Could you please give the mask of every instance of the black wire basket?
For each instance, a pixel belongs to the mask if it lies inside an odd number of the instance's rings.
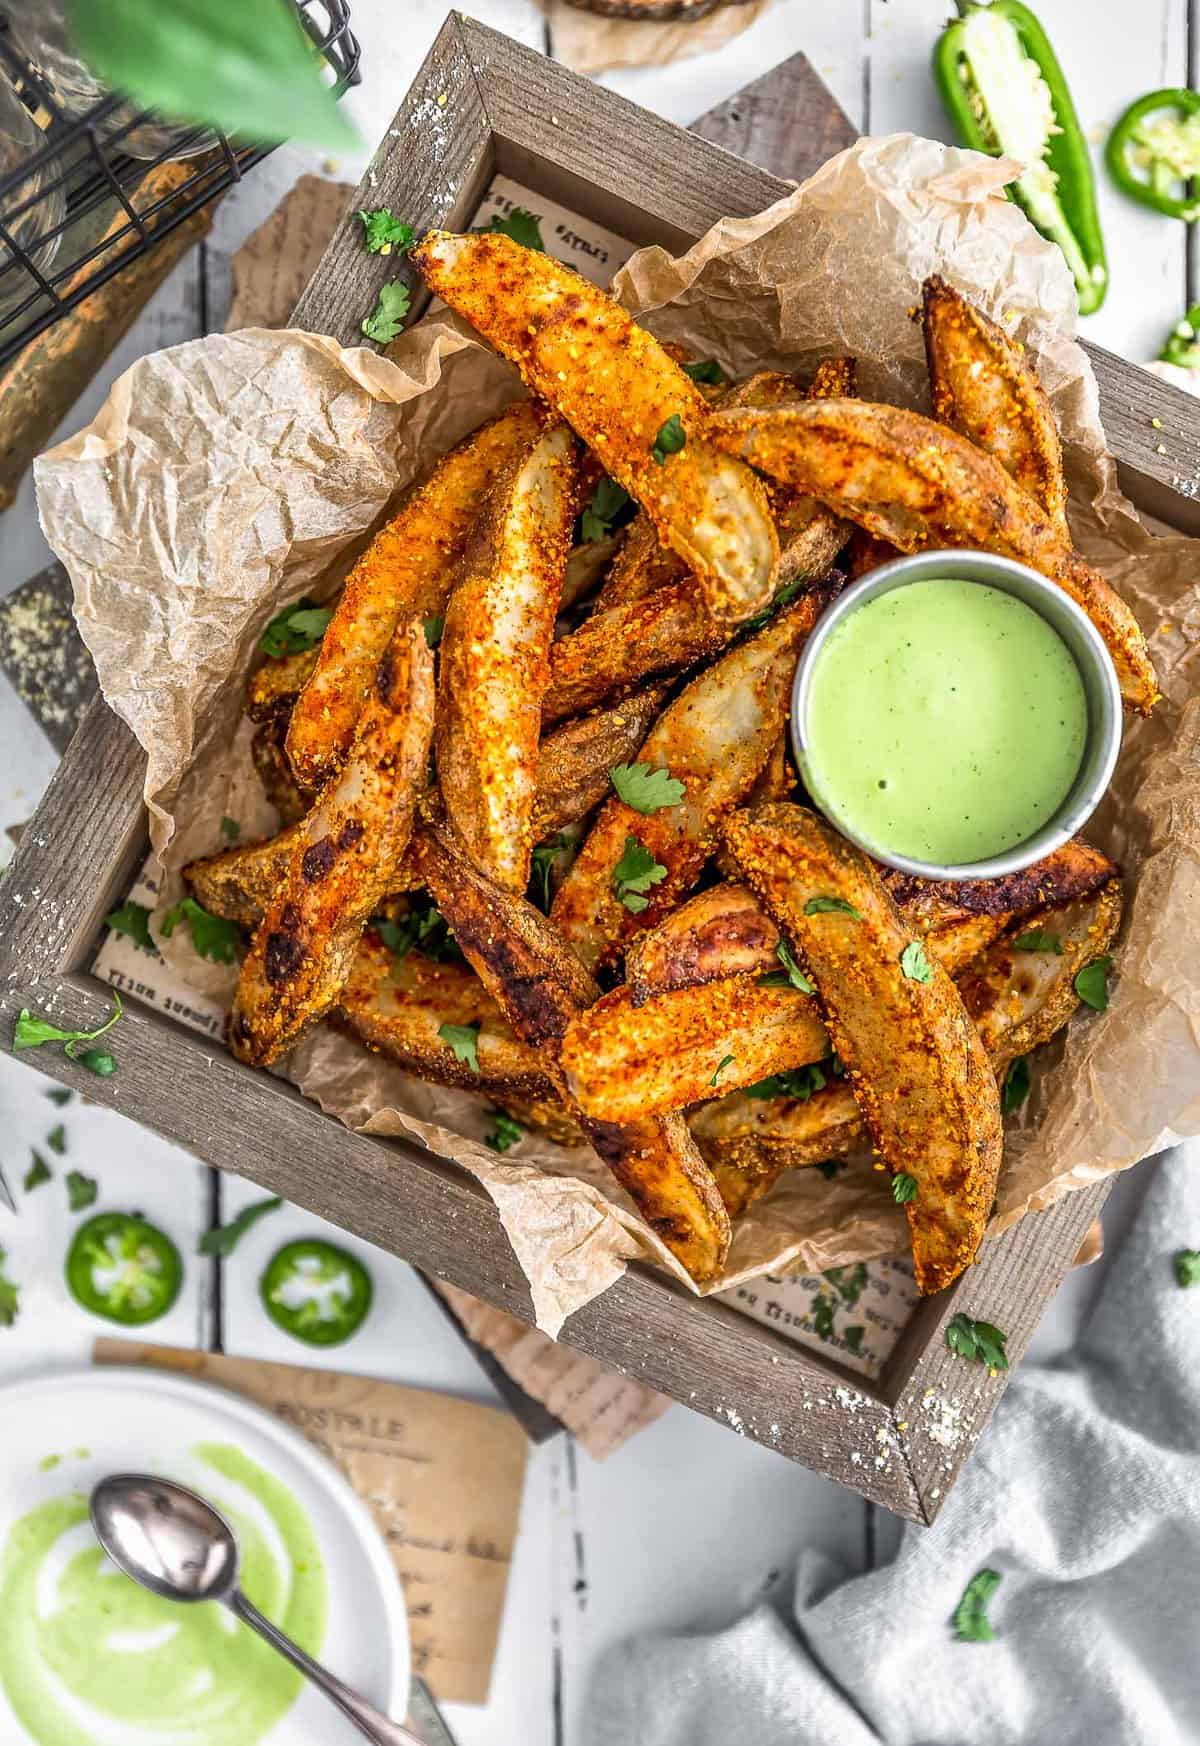
[[[0,364],[237,181],[273,148],[259,144],[242,144],[209,127],[174,126],[137,111],[120,95],[105,95],[82,115],[67,115],[48,80],[16,46],[4,11],[0,8],[0,86],[6,78],[41,133],[30,152],[0,174]],[[333,88],[338,94],[359,81],[360,46],[350,29],[347,0],[293,0],[305,29],[334,74]],[[166,163],[180,166],[168,184],[153,173]],[[144,141],[159,134],[163,142],[155,155],[145,155]]]

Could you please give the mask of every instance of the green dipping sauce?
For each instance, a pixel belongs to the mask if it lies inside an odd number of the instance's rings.
[[[865,844],[916,860],[950,866],[974,863],[1017,847],[1052,817],[1072,787],[1086,746],[1087,710],[1083,682],[1071,652],[1052,626],[1023,601],[989,585],[951,578],[913,582],[870,600],[835,626],[816,659],[811,676],[805,725],[807,783],[815,799]]]
[[[299,1694],[303,1677],[215,1601],[185,1605],[158,1599],[113,1567],[90,1534],[86,1498],[74,1492],[47,1500],[13,1525],[0,1561],[0,1683],[16,1716],[37,1746],[126,1746],[133,1738],[148,1746],[253,1746],[283,1717]],[[325,1630],[327,1584],[309,1518],[288,1489],[233,1446],[203,1443],[192,1452],[214,1473],[213,1499],[234,1524],[242,1549],[242,1584],[250,1600],[313,1656],[319,1653]],[[238,1507],[238,1490],[259,1505],[262,1513]]]

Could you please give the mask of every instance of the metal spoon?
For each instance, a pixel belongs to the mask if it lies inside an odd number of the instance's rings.
[[[205,1499],[181,1485],[149,1475],[117,1474],[101,1480],[91,1493],[90,1512],[93,1527],[105,1551],[126,1574],[162,1598],[182,1602],[218,1600],[295,1666],[333,1702],[367,1739],[379,1746],[423,1746],[416,1736],[381,1713],[302,1651],[247,1601],[238,1584],[239,1553],[235,1536],[227,1522]]]

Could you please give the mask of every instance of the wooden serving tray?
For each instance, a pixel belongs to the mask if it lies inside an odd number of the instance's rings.
[[[981,1262],[948,1291],[921,1304],[876,1383],[713,1300],[696,1299],[650,1268],[637,1267],[567,1322],[564,1340],[905,1516],[930,1523],[1008,1379],[972,1371],[969,1407],[948,1433],[940,1405],[963,1400],[961,1363],[946,1350],[942,1332],[954,1312],[985,1313],[1006,1327],[1010,1357],[1018,1359],[1108,1190],[1106,1183],[1072,1195],[985,1246]],[[396,264],[362,251],[354,210],[387,203],[416,228],[469,226],[489,181],[499,172],[634,242],[684,250],[719,217],[751,215],[777,200],[789,185],[461,15],[451,13],[393,126],[398,148],[381,152],[295,310],[295,324],[356,344],[358,320]],[[217,1165],[226,1165],[476,1295],[529,1319],[529,1293],[490,1201],[458,1168],[411,1143],[352,1134],[280,1080],[237,1064],[219,1044],[131,1001],[119,1031],[119,1074],[100,1081],[53,1050],[37,1056],[37,1065]],[[147,849],[142,751],[100,700],[91,706],[0,886],[0,1035],[7,1046],[20,1007],[52,1012],[60,1024],[92,1028],[112,1007],[107,987],[87,971],[104,914],[124,894]],[[1195,473],[1196,403],[1124,361],[1088,346],[1123,487],[1141,510],[1187,533],[1200,533],[1200,506],[1178,483]],[[831,147],[846,143],[846,119],[831,101],[812,110]],[[705,123],[726,138],[737,128],[754,89]],[[423,136],[420,119],[436,109],[448,122]],[[414,320],[428,300],[414,296]]]

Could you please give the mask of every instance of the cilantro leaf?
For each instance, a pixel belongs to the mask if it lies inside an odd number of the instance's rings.
[[[245,1233],[264,1216],[281,1208],[284,1203],[279,1197],[270,1197],[254,1202],[247,1206],[226,1224],[209,1230],[200,1237],[197,1248],[198,1254],[212,1258],[230,1256]]]
[[[427,895],[424,902],[415,902],[398,920],[381,914],[371,917],[368,925],[379,937],[398,963],[414,948],[420,949],[425,956],[436,962],[460,959],[462,955],[444,918]]]
[[[679,413],[674,413],[662,424],[651,449],[651,455],[660,466],[665,465],[667,457],[683,450],[686,444],[686,436]]]
[[[74,1213],[85,1209],[96,1202],[98,1194],[98,1184],[96,1180],[77,1170],[69,1171],[64,1179],[67,1188],[69,1211]]]
[[[109,1076],[116,1072],[116,1061],[106,1050],[93,1049],[80,1052],[77,1046],[82,1042],[93,1042],[108,1031],[120,1019],[123,1010],[119,994],[113,992],[116,1011],[93,1031],[64,1030],[23,1008],[19,1014],[13,1031],[12,1048],[17,1050],[40,1047],[50,1042],[62,1042],[67,1056],[102,1076]]]
[[[822,913],[845,913],[857,920],[861,920],[860,912],[846,900],[837,896],[817,895],[808,900],[804,907],[804,915],[811,916]]]
[[[494,1126],[491,1132],[485,1136],[485,1144],[491,1149],[499,1154],[504,1154],[524,1137],[525,1130],[523,1126],[506,1112],[500,1109],[496,1109],[490,1112],[494,1118]]]
[[[647,889],[665,878],[668,870],[631,834],[626,836],[623,853],[613,869],[612,886],[617,899],[632,913],[641,913],[648,907],[649,899],[644,894]]]
[[[604,476],[598,483],[589,502],[580,519],[579,533],[581,541],[588,543],[603,541],[612,533],[615,521],[631,503],[629,495],[621,485],[609,476]]]
[[[59,1156],[65,1155],[67,1149],[64,1124],[58,1123],[47,1136],[47,1144],[54,1153]]]
[[[1000,1370],[1009,1368],[1005,1350],[1007,1335],[991,1324],[976,1320],[961,1312],[952,1317],[945,1330],[945,1342],[951,1351],[968,1360],[985,1364],[989,1369]]]
[[[752,617],[746,620],[742,627],[743,632],[754,632],[762,628],[807,588],[811,578],[803,571],[780,587],[769,604]]]
[[[552,897],[550,881],[555,860],[562,851],[570,846],[570,840],[560,832],[533,848],[531,860],[531,883],[535,885],[541,908],[548,913]]]
[[[919,1185],[916,1178],[910,1174],[901,1172],[892,1177],[891,1185],[894,1202],[900,1205],[908,1204],[917,1198]]]
[[[823,1065],[819,1063],[810,1063],[798,1068],[769,1076],[763,1080],[743,1088],[745,1095],[758,1099],[769,1099],[777,1097],[787,1097],[805,1101],[823,1088],[827,1082]]]
[[[105,916],[105,924],[114,931],[125,934],[133,940],[136,945],[150,951],[156,950],[149,928],[150,908],[132,900],[127,900]]]
[[[844,1329],[842,1337],[849,1351],[857,1355],[861,1353],[862,1342],[866,1328],[862,1325],[854,1325]]]
[[[711,1087],[715,1087],[718,1079],[723,1071],[728,1065],[732,1064],[735,1058],[732,1054],[726,1054],[718,1064],[711,1078],[709,1083]]]
[[[669,770],[638,762],[612,767],[609,772],[613,787],[619,798],[634,810],[648,816],[658,810],[676,805],[683,799],[686,791],[684,782],[670,776]]]
[[[722,385],[730,379],[715,359],[706,359],[682,365],[684,371],[694,382],[714,385]]]
[[[438,1030],[438,1035],[451,1049],[456,1059],[468,1065],[475,1074],[480,1072],[477,1049],[480,1026],[477,1022],[470,1025],[441,1024]]]
[[[926,985],[932,981],[934,972],[923,946],[919,941],[912,941],[904,949],[900,957],[900,964],[904,977]]]
[[[52,1179],[52,1172],[42,1155],[35,1149],[31,1149],[32,1162],[23,1180],[23,1188],[26,1193],[30,1193],[46,1182]]]
[[[1006,1072],[1001,1091],[1001,1107],[1004,1114],[1012,1113],[1026,1100],[1031,1087],[1031,1073],[1028,1056],[1019,1056],[1012,1061]]]
[[[987,1616],[986,1610],[1001,1580],[1000,1572],[984,1567],[970,1580],[951,1617],[956,1640],[963,1642],[988,1642],[994,1640],[995,1632]]]
[[[238,821],[227,815],[223,815],[220,821],[220,828],[222,836],[229,842],[236,842],[240,836],[241,827]]]
[[[824,1270],[821,1276],[833,1286],[840,1300],[845,1304],[852,1307],[857,1301],[868,1280],[868,1272],[865,1263],[859,1262],[852,1266],[848,1265],[838,1266]]]
[[[269,657],[278,658],[306,651],[320,642],[333,615],[333,609],[319,607],[308,597],[303,597],[271,620],[259,640],[259,646]]]
[[[62,1108],[70,1103],[74,1094],[68,1087],[51,1087],[46,1090],[45,1094],[56,1107]]]
[[[19,1287],[8,1278],[5,1271],[6,1252],[0,1247],[0,1328],[10,1327],[15,1323],[19,1310]]]
[[[358,215],[364,226],[364,244],[367,252],[388,255],[395,249],[406,251],[414,239],[413,227],[395,218],[388,208],[381,207],[371,210],[359,210]]]
[[[814,1167],[818,1170],[825,1180],[832,1180],[843,1170],[847,1167],[847,1159],[832,1158],[817,1162]]]
[[[813,1323],[813,1330],[819,1338],[828,1340],[834,1337],[834,1299],[826,1293],[819,1293],[810,1301],[810,1312]]]
[[[1106,1011],[1108,1003],[1107,975],[1113,961],[1111,956],[1104,955],[1081,968],[1075,977],[1073,986],[1080,999],[1090,1007],[1099,1012]]]
[[[187,921],[193,946],[200,955],[214,962],[230,964],[235,963],[240,936],[237,925],[211,914],[192,897],[187,896],[165,913],[160,924],[162,935],[169,939],[181,921]]]
[[[445,619],[444,615],[433,614],[426,617],[423,621],[423,628],[427,646],[431,649],[437,648],[440,643],[444,629]]]
[[[481,228],[488,233],[505,235],[515,242],[536,252],[546,252],[538,218],[525,209],[515,205],[507,216],[493,215],[487,225]]]
[[[380,289],[375,309],[361,324],[361,330],[364,336],[380,344],[387,344],[396,338],[401,331],[411,303],[411,292],[409,286],[401,281],[395,280],[384,284]]]
[[[1038,928],[1033,928],[1016,937],[1013,942],[1014,949],[1026,951],[1061,954],[1063,950],[1061,937],[1057,934]]]
[[[780,940],[775,954],[784,966],[784,971],[766,975],[760,978],[760,986],[775,987],[783,987],[790,986],[809,996],[815,992],[814,986],[799,968],[786,942]]]
[[[1200,1250],[1183,1249],[1175,1254],[1173,1264],[1175,1277],[1179,1286],[1185,1288],[1200,1286]]]

